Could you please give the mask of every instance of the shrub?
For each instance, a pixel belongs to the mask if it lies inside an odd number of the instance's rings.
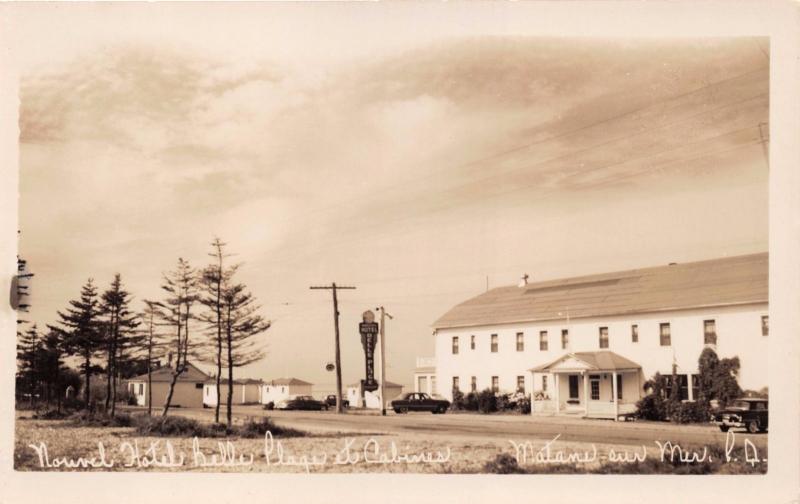
[[[517,458],[507,453],[503,453],[497,455],[494,459],[484,464],[483,472],[493,474],[524,474],[528,472],[518,465]]]
[[[270,401],[264,405],[263,409],[268,410],[273,410],[275,406],[275,405],[274,401]]]
[[[671,406],[669,409],[669,420],[676,423],[681,423],[708,422],[710,419],[709,404],[702,401],[697,401],[693,402],[681,402]]]
[[[273,423],[269,417],[262,417],[258,420],[250,418],[240,427],[234,427],[234,432],[245,438],[256,438],[263,437],[268,430],[275,437],[304,437],[308,433],[298,430],[279,426]]]
[[[525,396],[517,401],[516,405],[520,413],[525,414],[531,414],[531,401],[530,396]]]
[[[219,437],[227,434],[225,425],[221,424],[201,424],[195,420],[180,416],[140,416],[135,423],[136,432],[141,435],[151,436]]]
[[[134,419],[127,413],[120,413],[112,417],[103,413],[98,413],[84,410],[72,414],[69,419],[75,426],[98,427],[129,427],[134,423]]]
[[[35,419],[50,420],[59,420],[64,418],[68,416],[68,414],[62,411],[60,412],[55,409],[47,409],[38,411],[31,416]]]
[[[454,388],[452,392],[452,401],[450,407],[453,410],[461,410],[465,409],[466,403],[464,394],[459,390]]]
[[[667,413],[666,412],[665,400],[658,394],[655,393],[651,393],[640,399],[636,404],[636,414],[637,418],[648,420],[661,421],[666,420]]]
[[[474,392],[469,392],[466,396],[464,406],[466,410],[471,411],[478,411],[478,395]]]
[[[479,393],[477,398],[478,406],[478,410],[482,413],[489,413],[497,411],[497,398],[494,392],[489,389],[485,389]]]

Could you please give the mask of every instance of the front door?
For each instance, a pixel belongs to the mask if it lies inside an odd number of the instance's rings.
[[[569,385],[569,400],[579,400],[579,375],[568,375]]]
[[[601,378],[600,375],[590,375],[589,378],[590,391],[589,398],[590,400],[595,401],[600,400],[600,382]]]

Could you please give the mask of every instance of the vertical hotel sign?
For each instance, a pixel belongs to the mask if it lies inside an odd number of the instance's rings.
[[[373,311],[367,310],[362,315],[362,321],[359,325],[359,331],[361,335],[361,340],[365,355],[366,377],[362,382],[362,390],[367,391],[374,391],[378,389],[378,384],[375,380],[374,375],[374,353],[377,341],[378,325],[374,320],[375,318]]]

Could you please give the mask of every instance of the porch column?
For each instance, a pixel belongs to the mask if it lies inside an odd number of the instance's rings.
[[[535,388],[535,372],[531,371],[531,383],[530,408],[530,413],[533,417],[534,413],[535,407],[534,408],[535,396],[534,392]]]
[[[612,374],[612,392],[613,396],[614,416],[614,420],[618,422],[619,413],[619,409],[617,389],[617,373],[615,370]]]
[[[589,391],[589,386],[588,373],[585,371],[582,372],[583,382],[583,396],[585,415],[587,418],[589,413],[588,409]]]
[[[559,373],[554,373],[554,384],[555,392],[554,396],[555,400],[555,413],[558,414],[560,407],[560,401],[559,397],[560,387]]]

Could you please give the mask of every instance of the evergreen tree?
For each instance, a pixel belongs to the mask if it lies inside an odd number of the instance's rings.
[[[84,399],[86,407],[90,407],[90,379],[94,369],[92,361],[104,347],[103,335],[99,326],[99,318],[100,314],[97,290],[91,277],[82,288],[79,300],[69,300],[69,307],[64,311],[57,311],[60,320],[56,326],[47,326],[52,330],[58,332],[63,339],[67,354],[79,357],[82,361],[80,367],[81,371],[84,376]]]
[[[26,388],[30,398],[30,405],[32,409],[35,405],[35,398],[37,385],[39,380],[38,373],[38,361],[39,349],[41,342],[35,323],[26,332],[17,331],[17,364],[18,370],[17,375],[21,383],[26,384]]]
[[[109,411],[109,402],[111,407],[110,412],[113,417],[115,412],[117,389],[117,378],[119,374],[120,363],[125,360],[127,350],[134,347],[138,341],[139,336],[136,330],[140,323],[136,314],[131,312],[129,305],[132,297],[122,286],[121,275],[116,273],[110,287],[103,294],[101,307],[106,346],[107,360],[106,372],[107,378],[107,392],[105,402],[105,410]]]
[[[210,350],[203,353],[200,358],[205,361],[213,363],[216,367],[216,389],[215,422],[219,423],[219,417],[221,401],[221,378],[224,361],[223,357],[224,335],[224,309],[223,292],[227,287],[238,266],[224,267],[224,259],[230,255],[223,252],[226,244],[216,237],[211,244],[212,252],[207,254],[213,258],[213,263],[203,269],[200,279],[202,294],[199,299],[206,309],[198,318],[207,325],[210,344],[205,346]]]
[[[154,359],[161,357],[161,350],[163,343],[161,340],[161,334],[157,331],[158,321],[164,317],[157,302],[145,300],[145,308],[141,315],[144,325],[143,337],[140,341],[146,361],[146,371],[148,379],[147,384],[147,411],[148,415],[152,415],[152,370]]]
[[[193,348],[190,344],[189,330],[192,317],[191,311],[193,304],[198,300],[197,286],[198,282],[196,272],[185,259],[179,257],[176,269],[163,275],[163,282],[161,287],[167,295],[163,302],[158,303],[159,312],[165,324],[173,327],[175,332],[171,339],[170,348],[175,351],[176,360],[172,372],[172,376],[161,416],[166,416],[170,407],[175,385],[179,376],[188,369],[188,357]]]
[[[62,398],[65,392],[68,377],[67,368],[63,363],[64,351],[64,340],[62,334],[57,331],[50,331],[43,339],[43,344],[40,349],[40,359],[39,357],[41,377],[46,385],[46,397],[49,403],[54,395],[56,399],[57,411],[61,413]]]
[[[225,340],[227,354],[226,358],[228,370],[227,421],[228,430],[232,427],[233,368],[242,367],[262,359],[264,355],[264,347],[254,338],[269,329],[270,325],[269,321],[264,320],[262,316],[256,313],[260,307],[256,304],[254,296],[246,291],[246,287],[242,284],[233,284],[224,289],[222,296],[224,303],[224,318]]]

